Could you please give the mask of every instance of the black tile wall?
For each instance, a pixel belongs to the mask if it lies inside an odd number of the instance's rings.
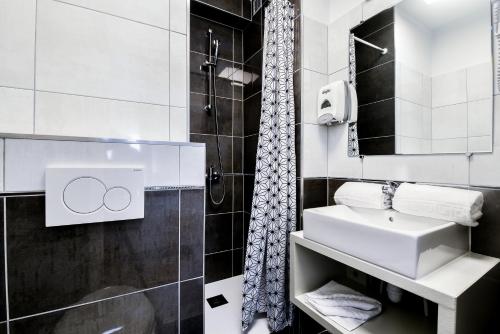
[[[178,302],[178,286],[186,279],[194,279],[203,282],[203,267],[204,189],[185,190],[147,191],[145,195],[145,218],[141,219],[71,226],[45,227],[45,194],[9,196],[0,200],[0,217],[7,216],[5,221],[8,277],[8,296],[10,333],[84,333],[105,332],[122,326],[132,333],[152,332],[153,328],[156,333],[176,333],[179,325],[178,309],[192,307]],[[5,321],[5,296],[0,301],[0,314]],[[198,295],[198,305],[203,302],[202,295]],[[0,291],[5,291],[3,280]]]
[[[207,254],[224,251],[231,250],[232,248],[232,243],[233,213],[228,213],[224,214],[210,215],[206,216],[205,229],[206,236],[205,241],[205,253]]]
[[[244,100],[244,135],[247,136],[257,134],[259,131],[260,120],[261,108],[261,94],[260,92]]]
[[[180,334],[204,334],[204,321],[203,316],[204,300],[203,302],[204,294],[204,283],[202,278],[183,282],[180,283]]]
[[[191,15],[190,20],[190,50],[207,55],[209,50],[208,29],[212,29],[214,33],[213,37],[220,40],[221,44],[219,51],[219,57],[224,60],[233,61],[233,28],[195,15]]]
[[[233,255],[234,251],[231,250],[222,252],[211,254],[205,256],[205,283],[209,283],[220,280],[228,278],[233,276],[233,271],[232,267]]]
[[[359,151],[361,155],[395,154],[395,61],[394,38],[394,12],[392,8],[378,14],[351,30],[356,36],[362,38],[371,43],[388,49],[388,53],[384,55],[380,51],[356,41],[356,77],[359,108],[358,125]]]
[[[305,178],[303,181],[303,187],[304,191],[303,196],[303,209],[313,208],[318,207],[322,207],[327,205],[327,201],[328,181],[326,178]]]
[[[4,260],[5,258],[4,247],[0,247],[0,259],[3,259],[0,263],[0,321],[4,321],[7,319],[5,291],[5,265]],[[0,223],[1,221],[0,230],[0,240],[4,241],[4,203],[5,199],[2,197],[0,197]],[[0,333],[2,332],[0,329]]]
[[[197,0],[208,4],[223,10],[239,16],[242,16],[249,19],[251,18],[251,4],[249,0]]]

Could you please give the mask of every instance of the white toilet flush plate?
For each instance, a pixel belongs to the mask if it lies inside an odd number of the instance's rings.
[[[144,173],[142,168],[129,167],[109,168],[101,168],[47,167],[45,176],[46,188],[46,226],[60,226],[144,218]]]

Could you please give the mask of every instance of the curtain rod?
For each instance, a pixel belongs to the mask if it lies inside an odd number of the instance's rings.
[[[382,48],[375,45],[362,39],[355,36],[353,36],[354,39],[359,42],[371,47],[380,51],[384,55],[388,53],[388,49],[386,48]]]

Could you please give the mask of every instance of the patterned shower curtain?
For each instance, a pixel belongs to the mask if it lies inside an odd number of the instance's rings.
[[[252,206],[244,269],[242,323],[243,329],[247,329],[253,320],[255,313],[267,313],[268,325],[273,332],[281,330],[291,323],[291,308],[288,291],[289,253],[289,233],[295,230],[296,220],[296,178],[294,98],[293,85],[294,15],[293,7],[288,0],[271,0],[265,11],[263,86],[262,103]]]

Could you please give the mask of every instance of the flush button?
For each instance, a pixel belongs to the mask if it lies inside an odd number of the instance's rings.
[[[63,202],[69,210],[79,214],[87,214],[92,213],[100,209],[103,205],[103,201],[102,199],[106,192],[106,186],[99,180],[92,177],[81,177],[71,181],[71,182],[67,184],[63,192]]]
[[[106,192],[104,196],[104,204],[109,210],[114,211],[122,211],[126,209],[130,205],[131,201],[131,195],[127,188],[121,187],[113,187]]]

